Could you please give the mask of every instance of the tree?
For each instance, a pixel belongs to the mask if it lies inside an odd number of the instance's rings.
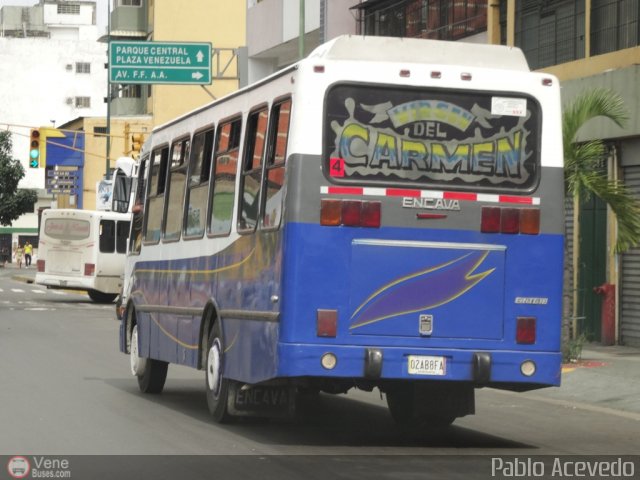
[[[615,248],[616,253],[622,253],[640,242],[640,205],[622,182],[610,179],[599,167],[600,162],[606,157],[607,148],[603,141],[597,140],[582,142],[578,141],[577,136],[581,128],[592,119],[601,117],[612,121],[617,125],[623,128],[628,116],[622,98],[610,90],[599,88],[583,92],[564,109],[562,118],[566,193],[574,200],[574,207],[577,212],[582,204],[594,195],[600,198],[612,209],[617,221],[617,238]],[[565,294],[564,311],[565,321],[573,317],[569,285],[573,276],[574,259],[579,256],[579,251],[573,250],[574,258],[565,255]],[[574,236],[579,231],[574,224]],[[565,328],[565,341],[568,337],[567,328]]]
[[[6,226],[11,224],[22,215],[26,213],[33,212],[37,197],[35,190],[23,189],[18,189],[18,183],[25,175],[24,169],[17,159],[12,158],[12,148],[11,133],[3,130],[0,134],[0,225]]]

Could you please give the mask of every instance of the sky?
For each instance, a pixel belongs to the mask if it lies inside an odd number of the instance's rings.
[[[114,1],[112,0],[96,0],[97,8],[97,25],[106,27],[107,23],[107,14],[109,1]],[[5,6],[32,6],[37,4],[40,2],[37,0],[0,0],[0,7]],[[89,0],[83,0],[86,1],[91,1]]]

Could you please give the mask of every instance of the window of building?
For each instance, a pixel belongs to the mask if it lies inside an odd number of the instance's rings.
[[[142,85],[138,84],[131,84],[127,85],[121,85],[118,91],[118,98],[142,98]]]
[[[364,3],[360,13],[359,27],[361,32],[367,35],[424,38],[446,40],[456,40],[480,33],[487,29],[487,0],[389,0],[381,2],[374,3],[369,7]]]
[[[213,192],[211,201],[209,225],[209,233],[213,235],[227,235],[231,230],[235,193],[235,188],[242,123],[240,118],[223,123],[218,128],[212,176],[213,176]]]
[[[117,6],[127,6],[140,7],[142,4],[142,0],[117,0]]]
[[[90,108],[91,106],[91,98],[89,97],[75,97],[75,107],[78,108]]]
[[[107,133],[107,127],[105,126],[97,126],[93,127],[93,132],[95,136],[105,136]]]
[[[185,185],[189,156],[190,144],[190,138],[188,137],[172,142],[171,150],[171,157],[167,183],[168,189],[167,195],[164,240],[169,241],[178,240],[182,229],[183,207],[183,201]]]
[[[553,2],[545,2],[538,0],[524,0],[516,3],[515,26],[515,44],[523,50],[531,69],[537,69],[571,61],[584,57],[585,46],[584,41],[584,0],[561,0]]]
[[[91,64],[87,62],[76,62],[75,67],[75,72],[79,74],[90,74],[91,72]]]
[[[591,55],[597,55],[633,47],[640,45],[639,19],[640,11],[638,0],[591,0]]]
[[[203,236],[205,231],[208,194],[209,179],[214,136],[213,128],[196,133],[194,137],[191,152],[190,169],[186,201],[187,207],[185,230],[185,237],[199,238]]]
[[[80,5],[78,4],[65,3],[67,2],[63,3],[58,3],[57,6],[57,13],[60,14],[66,14],[79,15],[80,13]]]

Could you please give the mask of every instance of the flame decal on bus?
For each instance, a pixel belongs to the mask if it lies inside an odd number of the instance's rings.
[[[473,273],[483,262],[488,255],[489,251],[476,251],[464,255],[449,262],[431,267],[397,279],[383,286],[374,293],[361,305],[357,308],[351,318],[351,330],[360,327],[401,315],[435,308],[450,302],[464,294],[493,272],[495,267],[483,272]]]

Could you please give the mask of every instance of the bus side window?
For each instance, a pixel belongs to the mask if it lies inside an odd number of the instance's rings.
[[[205,228],[211,158],[213,149],[214,132],[213,128],[208,130],[199,132],[194,135],[189,171],[189,177],[185,202],[187,207],[184,229],[184,237],[201,238],[204,234]]]
[[[139,166],[134,205],[132,209],[132,225],[129,251],[132,253],[139,253],[141,244],[142,234],[144,215],[143,208],[145,196],[146,176],[146,166],[150,155],[145,155],[142,159]]]
[[[188,165],[190,145],[191,143],[190,138],[183,138],[172,143],[171,150],[171,162],[168,175],[165,207],[164,240],[167,241],[178,240],[182,229],[183,219],[183,202],[187,169]]]
[[[213,178],[209,225],[209,234],[214,235],[225,235],[230,233],[235,195],[235,188],[238,158],[242,124],[241,119],[237,118],[219,126],[216,141],[216,147],[214,155],[214,162],[212,174]]]
[[[118,221],[116,228],[116,253],[126,253],[127,243],[130,227],[130,221]]]
[[[112,253],[115,251],[116,239],[116,235],[115,220],[101,220],[99,228],[100,228],[99,237],[99,251],[102,253]]]
[[[149,175],[149,179],[150,185],[148,203],[144,217],[145,218],[144,239],[146,244],[156,244],[160,241],[164,199],[164,194],[166,182],[168,157],[169,150],[166,145],[153,151],[152,154]]]
[[[283,191],[285,172],[286,149],[287,145],[291,112],[291,98],[276,104],[272,107],[267,151],[265,184],[264,189],[265,195],[262,222],[263,228],[278,228],[281,223],[284,198]]]
[[[238,231],[250,232],[255,230],[258,219],[263,159],[268,120],[268,110],[264,108],[249,115],[247,126],[246,145],[244,152],[242,175],[239,198],[240,208],[238,219]]]

